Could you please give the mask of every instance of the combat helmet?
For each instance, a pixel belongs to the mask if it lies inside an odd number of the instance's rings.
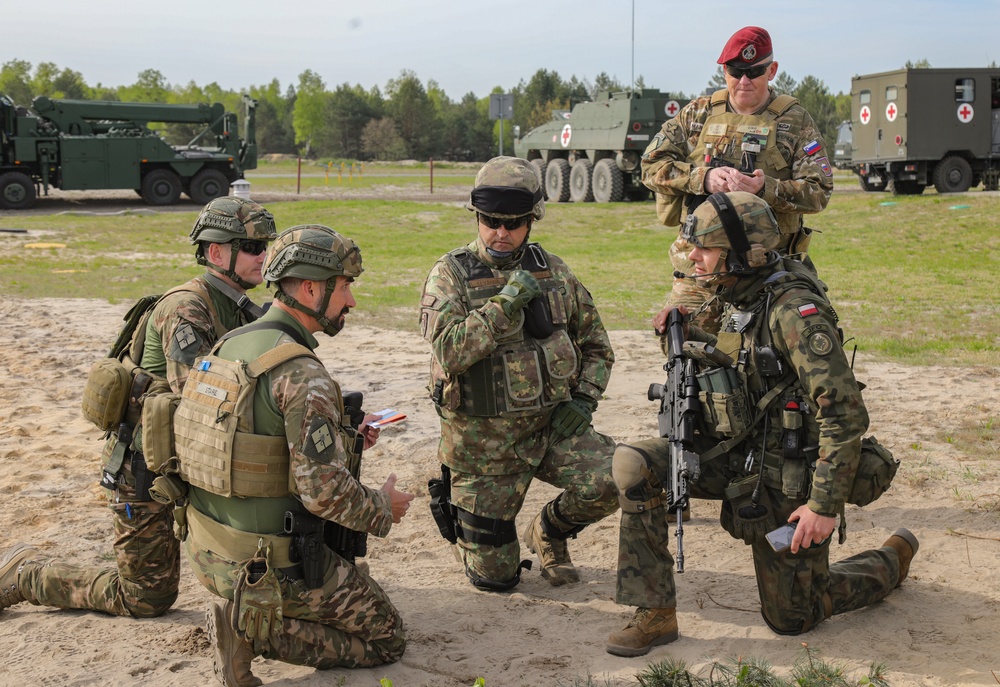
[[[467,209],[486,216],[506,219],[530,215],[536,222],[543,218],[545,209],[541,183],[535,170],[527,160],[509,156],[498,156],[488,161],[478,172]]]
[[[765,201],[749,192],[713,193],[690,214],[681,230],[682,238],[693,245],[704,248],[723,247],[723,259],[730,274],[737,276],[747,276],[769,263],[768,253],[776,249],[782,236],[772,209]]]
[[[190,233],[191,242],[197,245],[196,254],[197,262],[229,278],[244,288],[252,288],[256,285],[245,281],[236,274],[235,269],[240,248],[246,243],[251,245],[258,256],[262,244],[274,240],[277,235],[273,216],[264,207],[247,199],[223,196],[212,200],[203,208]],[[232,244],[229,268],[225,269],[210,263],[205,256],[206,243]]]
[[[340,321],[331,321],[325,314],[339,275],[356,279],[363,271],[361,251],[354,241],[323,225],[300,225],[289,228],[277,237],[264,264],[263,275],[269,287],[275,284],[275,296],[279,301],[316,319],[326,334],[333,336],[342,328]],[[327,282],[323,301],[319,309],[311,310],[281,290],[280,280],[293,278]]]

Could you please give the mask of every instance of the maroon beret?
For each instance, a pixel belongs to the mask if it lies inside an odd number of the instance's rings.
[[[749,26],[738,30],[727,42],[718,60],[719,64],[733,63],[751,65],[764,61],[772,55],[772,45],[770,36],[764,28]]]

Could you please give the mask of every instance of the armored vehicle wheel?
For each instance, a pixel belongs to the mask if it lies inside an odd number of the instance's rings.
[[[893,195],[919,195],[923,193],[926,185],[916,181],[908,180],[891,180],[888,185]]]
[[[961,157],[953,155],[945,158],[935,167],[933,174],[933,182],[938,193],[946,193],[965,192],[971,187],[973,176],[969,162]]]
[[[622,173],[615,164],[614,159],[606,158],[599,161],[594,167],[592,181],[594,200],[600,203],[617,202],[621,201],[623,197],[624,180]]]
[[[36,198],[35,186],[29,176],[19,172],[7,172],[0,175],[0,208],[7,209],[27,209],[34,205]]]
[[[592,202],[594,199],[592,184],[593,170],[593,166],[589,159],[583,158],[575,161],[572,166],[570,174],[570,197],[573,202]]]
[[[214,169],[202,169],[191,180],[188,196],[197,203],[206,204],[216,198],[227,195],[229,190],[229,181],[221,171]]]
[[[568,161],[562,158],[557,158],[549,162],[546,168],[546,180],[545,186],[547,198],[552,201],[557,202],[565,202],[569,200],[570,196],[570,167]]]
[[[530,161],[538,176],[543,193],[543,197],[547,200],[548,196],[546,192],[545,175],[546,169],[546,165],[545,161],[539,158],[537,158]]]
[[[875,181],[877,182],[870,181],[866,176],[859,176],[858,179],[860,188],[866,192],[878,192],[886,190],[886,185],[884,181]]]
[[[142,182],[142,197],[147,204],[157,206],[175,204],[179,198],[181,193],[181,183],[179,178],[174,172],[163,169],[154,169],[146,174]]]

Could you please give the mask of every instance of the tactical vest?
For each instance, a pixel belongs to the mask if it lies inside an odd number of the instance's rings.
[[[281,344],[248,363],[226,360],[215,355],[225,340],[224,336],[190,373],[174,416],[174,438],[179,474],[187,483],[216,495],[227,497],[282,497],[290,494],[290,455],[286,437],[254,434],[253,407],[257,381],[261,375],[290,360],[301,357],[318,358],[306,347],[296,343]]]
[[[468,312],[481,308],[506,285],[510,272],[516,268],[528,270],[537,280],[554,329],[551,335],[543,339],[533,338],[524,325],[524,310],[518,313],[519,323],[507,334],[498,340],[494,351],[454,379],[448,379],[448,386],[458,393],[449,395],[453,400],[445,406],[466,415],[484,417],[517,417],[535,414],[571,398],[570,391],[579,367],[578,352],[567,331],[567,315],[565,285],[553,275],[549,267],[547,254],[538,243],[528,243],[520,265],[506,270],[495,269],[484,263],[468,248],[460,248],[448,254],[446,258],[460,280],[462,300]]]
[[[777,145],[777,129],[776,120],[800,101],[785,94],[776,97],[761,114],[742,115],[727,110],[728,92],[724,88],[711,95],[709,111],[696,146],[687,159],[692,167],[703,167],[711,165],[705,158],[714,158],[718,164],[740,168],[744,154],[743,145],[759,146],[759,151],[754,152],[753,168],[762,170],[766,176],[782,180],[792,179],[792,164],[785,159]],[[673,224],[683,223],[688,213],[684,202],[685,196],[665,196],[659,194],[657,210],[663,220],[665,214],[672,213],[676,218]],[[785,213],[774,211],[782,234],[788,235],[788,240],[780,247],[784,249],[801,227],[801,212]]]

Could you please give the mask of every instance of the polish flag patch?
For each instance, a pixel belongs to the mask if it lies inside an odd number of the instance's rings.
[[[801,317],[807,317],[818,313],[818,310],[814,304],[810,303],[797,307]]]

